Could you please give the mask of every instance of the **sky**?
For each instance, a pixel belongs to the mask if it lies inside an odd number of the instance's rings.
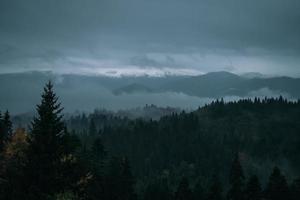
[[[93,74],[114,76],[129,75],[150,75],[154,76],[173,75],[195,75],[215,71],[227,71],[235,73],[257,72],[270,75],[283,75],[300,77],[300,0],[125,0],[0,0],[0,73],[6,73],[37,70],[49,70],[59,73]]]

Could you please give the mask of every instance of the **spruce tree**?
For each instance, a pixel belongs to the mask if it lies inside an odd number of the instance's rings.
[[[282,176],[280,169],[277,167],[276,166],[273,170],[272,174],[270,175],[265,194],[266,199],[271,200],[276,200],[289,199],[289,190],[287,182],[284,176],[283,174]]]
[[[262,191],[260,183],[258,177],[255,175],[254,175],[250,177],[247,183],[245,190],[245,199],[248,200],[260,200],[262,197]]]
[[[228,192],[227,197],[228,200],[243,200],[244,198],[243,187],[244,189],[244,179],[245,179],[242,167],[239,160],[239,156],[237,154],[235,158],[233,161],[230,173],[230,184],[231,186]]]
[[[58,103],[58,98],[54,92],[52,83],[49,81],[45,86],[41,102],[37,107],[37,117],[35,117],[32,123],[31,134],[30,133],[28,156],[30,158],[26,170],[29,197],[31,199],[45,199],[63,189],[62,181],[59,179],[63,179],[60,174],[61,162],[64,152],[63,137],[65,133],[65,127],[62,121],[62,110],[60,103]]]

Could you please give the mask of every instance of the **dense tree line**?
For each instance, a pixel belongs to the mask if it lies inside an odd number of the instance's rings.
[[[100,138],[92,133],[88,135],[92,138],[93,145],[89,148],[81,146],[81,142],[77,136],[69,133],[62,119],[62,109],[57,97],[53,91],[53,86],[50,81],[44,88],[41,102],[37,107],[37,117],[33,119],[30,131],[27,133],[25,129],[19,128],[12,134],[12,125],[10,121],[8,111],[0,120],[1,135],[0,174],[0,199],[10,199],[14,200],[21,199],[36,200],[47,199],[113,199],[117,200],[126,199],[135,199],[134,182],[129,163],[127,158],[108,157]]]
[[[289,178],[300,175],[300,161],[299,157],[300,135],[300,103],[288,101],[282,98],[268,98],[264,99],[247,99],[229,103],[219,100],[190,113],[183,112],[164,117],[159,120],[147,120],[139,119],[126,121],[122,119],[112,125],[108,124],[97,127],[97,131],[101,136],[106,147],[113,154],[128,156],[132,164],[134,174],[141,178],[160,174],[164,171],[168,171],[176,177],[185,176],[206,176],[211,177],[217,171],[220,175],[220,180],[228,183],[230,161],[238,151],[242,155],[244,167],[247,173],[254,173],[261,177],[263,182],[266,182],[268,172],[276,165],[285,170]],[[90,115],[87,119],[97,121],[97,115]],[[179,181],[175,177],[173,182]]]
[[[130,119],[94,113],[88,116],[75,116],[64,122],[61,106],[56,95],[53,91],[53,86],[50,81],[44,88],[41,101],[37,108],[37,115],[33,120],[29,130],[22,128],[13,129],[8,110],[0,117],[0,199],[30,199],[34,200],[47,199],[56,200],[60,199],[91,200],[101,199],[108,200],[148,200],[152,199],[177,200],[280,200],[284,199],[295,200],[300,198],[300,178],[295,178],[299,173],[300,162],[298,157],[300,142],[299,130],[300,102],[290,102],[282,98],[245,100],[229,103],[219,100],[190,113],[175,113],[157,120]]]

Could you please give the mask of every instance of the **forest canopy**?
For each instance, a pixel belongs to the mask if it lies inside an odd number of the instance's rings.
[[[9,112],[0,115],[0,163],[0,199],[97,199],[118,200],[157,199],[194,200],[198,199],[213,200],[227,199],[231,200],[288,199],[295,200],[299,198],[300,186],[300,161],[299,157],[300,135],[300,101],[289,101],[283,98],[247,99],[231,102],[217,100],[192,112],[174,113],[156,120],[140,118],[136,119],[107,115],[95,112],[88,115],[82,114],[72,116],[68,118],[63,118],[63,110],[53,89],[52,83],[48,82],[44,88],[40,104],[36,106],[37,115],[32,121],[30,128],[13,126]]]

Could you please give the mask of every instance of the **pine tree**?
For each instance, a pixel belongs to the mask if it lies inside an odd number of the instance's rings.
[[[179,185],[176,192],[175,193],[175,200],[191,200],[192,198],[192,193],[189,187],[189,182],[187,178],[183,177],[179,184]]]
[[[233,161],[230,173],[230,183],[231,187],[228,192],[227,197],[228,200],[243,200],[244,198],[243,187],[244,189],[244,179],[245,179],[242,167],[239,160],[239,156],[237,154],[235,158]]]
[[[245,191],[246,200],[260,200],[262,197],[262,191],[260,183],[258,177],[255,175],[254,175],[250,177],[247,183]]]
[[[60,176],[61,160],[63,157],[64,151],[63,139],[65,128],[61,115],[62,109],[58,102],[58,98],[54,92],[52,83],[49,81],[45,86],[41,102],[37,107],[37,112],[38,116],[33,119],[29,143],[30,144],[28,152],[29,162],[26,170],[28,188],[30,197],[30,199],[43,199],[58,192],[64,188],[61,184],[63,177]]]
[[[271,200],[276,200],[289,199],[289,190],[287,182],[285,178],[281,173],[280,169],[277,167],[276,166],[273,170],[272,174],[270,175],[265,194],[266,199]]]

